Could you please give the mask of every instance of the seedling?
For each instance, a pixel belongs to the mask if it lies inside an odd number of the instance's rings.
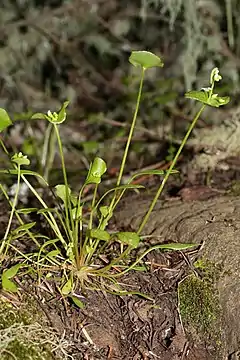
[[[122,179],[134,130],[141,100],[145,72],[150,68],[164,66],[161,58],[147,51],[133,51],[129,59],[130,63],[141,70],[139,90],[135,109],[116,184],[114,188],[108,190],[99,199],[98,192],[102,179],[107,170],[107,165],[103,159],[96,157],[90,165],[85,181],[77,193],[73,193],[69,185],[62,144],[58,127],[66,120],[68,101],[64,102],[59,112],[36,113],[30,119],[43,119],[49,122],[48,131],[54,132],[61,160],[64,184],[55,185],[55,195],[59,200],[54,208],[50,208],[28,179],[32,177],[40,179],[41,183],[48,187],[46,179],[39,174],[30,170],[24,169],[31,164],[27,157],[21,153],[13,155],[11,159],[12,168],[0,170],[0,174],[8,174],[17,177],[17,187],[13,203],[9,198],[6,190],[1,183],[0,188],[10,205],[11,211],[7,228],[4,237],[0,242],[0,259],[4,260],[10,247],[18,253],[19,263],[2,273],[2,286],[5,290],[13,292],[18,290],[13,280],[14,276],[19,272],[23,265],[29,267],[37,273],[39,281],[44,277],[51,278],[56,273],[61,275],[61,280],[56,284],[63,296],[69,296],[80,308],[84,305],[76,294],[79,288],[84,289],[103,289],[111,293],[121,295],[133,293],[121,288],[117,280],[121,276],[132,270],[138,271],[146,269],[142,259],[152,250],[184,250],[197,245],[176,243],[168,244],[160,244],[148,249],[138,258],[132,262],[132,250],[137,249],[143,239],[142,235],[144,227],[170,175],[179,172],[174,169],[181,152],[199,117],[207,105],[218,107],[228,103],[229,97],[221,97],[213,93],[215,82],[221,79],[217,68],[213,69],[210,79],[210,87],[187,93],[185,97],[200,101],[202,105],[192,122],[168,170],[151,170],[138,173],[131,177],[126,184],[122,184]],[[109,232],[108,224],[113,215],[115,209],[127,190],[138,189],[143,189],[145,186],[133,184],[133,180],[138,176],[155,174],[164,177],[148,210],[136,232]],[[36,212],[42,215],[54,235],[48,237],[34,233],[34,223],[25,224],[21,215]],[[41,208],[17,208],[17,200],[21,181],[23,181],[38,200]],[[30,254],[22,254],[18,249],[14,247],[13,240],[26,235],[33,240],[37,248],[37,252]],[[83,198],[84,189],[91,183],[93,190],[90,213],[86,213]],[[10,117],[4,109],[0,109],[0,132],[12,124]],[[14,214],[19,222],[19,227],[10,232]],[[8,153],[1,138],[0,140],[3,150]],[[146,295],[132,292],[146,297]]]

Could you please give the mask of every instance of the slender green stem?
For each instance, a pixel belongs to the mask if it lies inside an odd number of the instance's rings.
[[[139,234],[141,234],[144,227],[149,219],[150,216],[152,211],[155,206],[158,199],[161,194],[166,183],[171,173],[171,172],[175,166],[184,146],[185,146],[186,142],[192,131],[197,121],[204,109],[206,105],[204,103],[194,118],[177,152],[173,160],[171,165],[168,170],[161,184],[158,189],[154,198],[150,206],[141,223],[137,232]]]
[[[143,86],[144,76],[145,72],[145,68],[142,68],[141,77],[138,94],[136,106],[132,122],[129,133],[128,138],[125,149],[118,177],[116,186],[119,186],[121,182],[122,177],[126,161],[130,145],[135,127],[138,113],[140,104]]]
[[[140,105],[141,98],[143,86],[145,70],[145,68],[142,68],[141,76],[136,106],[134,113],[132,122],[129,133],[127,142],[125,148],[121,164],[119,174],[117,180],[116,186],[119,186],[121,182],[127,157],[133,134],[136,124],[137,117]],[[109,216],[103,220],[102,224],[99,224],[99,228],[104,229],[112,215],[112,211],[117,195],[117,190],[116,190],[110,204],[109,209]]]
[[[54,126],[54,127],[57,137],[57,138],[59,149],[61,159],[64,182],[66,189],[66,202],[65,206],[66,224],[69,231],[69,234],[71,234],[71,228],[72,230],[74,229],[74,225],[72,213],[71,208],[71,202],[70,198],[68,182],[67,177],[66,169],[65,165],[63,149],[61,140],[59,132],[58,127],[55,123]],[[69,219],[69,215],[70,217],[70,222]],[[70,227],[70,223],[71,221],[71,225]]]
[[[94,191],[93,197],[92,199],[91,210],[89,222],[88,227],[89,231],[90,230],[92,229],[93,217],[95,210],[95,205],[97,193],[98,188],[98,184],[96,184]]]
[[[67,245],[65,240],[62,235],[60,230],[54,217],[52,213],[50,211],[49,213],[49,217],[51,220],[50,225],[55,233],[58,237],[66,249],[67,249]],[[21,177],[26,184],[35,196],[45,209],[49,208],[41,197],[33,187],[28,181],[23,174]]]
[[[18,163],[17,168],[18,172],[17,181],[17,186],[15,196],[13,202],[11,211],[7,227],[3,240],[0,250],[0,254],[1,253],[5,245],[5,242],[9,233],[13,217],[14,213],[17,203],[18,196],[20,187],[20,166]]]

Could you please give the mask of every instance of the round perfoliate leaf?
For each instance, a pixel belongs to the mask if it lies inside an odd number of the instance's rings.
[[[0,132],[2,131],[12,124],[12,122],[7,112],[2,108],[0,108]]]
[[[165,65],[164,64],[160,57],[150,52],[146,51],[133,51],[130,56],[129,58],[129,62],[133,65],[135,66],[139,66],[145,69],[151,68],[154,67],[162,67]]]
[[[20,151],[18,154],[14,154],[11,159],[12,161],[12,162],[16,163],[16,164],[21,166],[22,165],[29,165],[30,163],[30,161],[25,154],[24,156]]]
[[[226,96],[227,97],[221,97],[217,95],[219,94],[211,94],[211,88],[204,88],[200,91],[190,91],[186,93],[185,94],[186,99],[187,98],[196,100],[204,104],[214,107],[219,107],[227,104],[230,100],[230,98]]]

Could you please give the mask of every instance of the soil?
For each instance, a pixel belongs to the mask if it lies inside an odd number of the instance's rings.
[[[159,201],[144,231],[150,238],[146,240],[148,246],[163,242],[187,242],[201,245],[194,250],[182,252],[166,252],[154,251],[149,253],[144,260],[148,268],[148,272],[131,272],[120,281],[125,290],[137,291],[149,296],[153,301],[137,295],[125,296],[116,296],[104,292],[90,291],[83,294],[85,309],[79,309],[61,297],[51,282],[44,281],[37,285],[29,275],[25,277],[17,282],[21,291],[13,297],[1,291],[0,299],[9,305],[12,312],[35,308],[34,313],[38,314],[37,319],[32,319],[32,309],[27,324],[42,324],[45,333],[51,333],[55,340],[50,342],[43,342],[48,354],[50,349],[53,353],[41,359],[116,359],[129,359],[196,360],[237,359],[240,341],[239,295],[240,263],[239,252],[240,222],[240,197],[233,195],[221,195],[221,191],[213,190],[202,186],[180,190],[180,196],[163,201]],[[149,195],[143,196],[135,195],[125,200],[116,214],[115,221],[118,227],[127,230],[136,229],[150,201]],[[1,230],[7,225],[6,204],[1,203],[0,214]],[[11,352],[3,352],[4,359],[22,359],[17,350],[11,347]],[[194,279],[199,279],[201,286],[200,292],[195,291],[195,285],[186,282],[192,275]],[[210,306],[206,316],[214,320],[205,319],[204,311],[209,302]],[[201,266],[195,266],[197,259],[204,259]],[[189,317],[184,317],[190,310],[194,313]],[[23,358],[28,359],[27,352]],[[190,296],[196,294],[196,299]],[[22,323],[16,318],[16,323]],[[214,294],[213,299],[209,294]]]

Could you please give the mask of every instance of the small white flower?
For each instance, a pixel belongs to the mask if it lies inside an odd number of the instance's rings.
[[[211,73],[210,80],[211,86],[215,81],[217,82],[221,80],[222,78],[223,77],[219,74],[219,70],[217,67],[213,69]]]

